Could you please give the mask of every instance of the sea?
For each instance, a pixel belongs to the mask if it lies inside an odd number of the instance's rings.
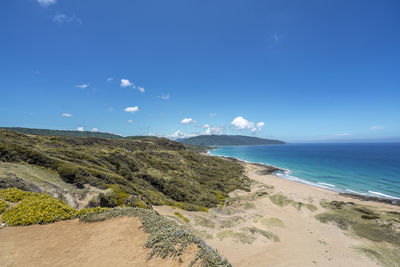
[[[339,192],[359,194],[392,199],[400,199],[400,143],[328,143],[324,144],[318,143],[306,144],[299,144],[270,145],[262,146],[225,146],[209,151],[210,155],[233,157],[245,161],[265,164],[283,169],[274,173],[278,177]]]

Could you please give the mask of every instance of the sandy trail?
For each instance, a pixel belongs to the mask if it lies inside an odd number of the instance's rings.
[[[250,193],[237,191],[230,194],[240,199],[230,207],[210,209],[208,213],[179,211],[191,221],[186,225],[201,234],[211,246],[216,249],[235,266],[378,266],[375,262],[356,251],[353,247],[363,245],[362,240],[346,234],[335,225],[321,223],[313,217],[324,210],[319,204],[322,199],[350,201],[399,211],[399,207],[390,206],[386,204],[362,201],[344,197],[334,192],[290,181],[270,175],[259,175],[260,166],[249,164],[245,164],[248,177],[256,181]],[[262,196],[256,199],[248,199],[256,192],[268,192],[269,195],[281,193],[293,200],[314,205],[318,210],[312,211],[304,207],[298,209],[292,205],[282,207],[272,203],[268,196]],[[250,227],[255,228],[273,233],[279,236],[280,241],[276,242],[259,234],[252,234],[243,230]],[[160,214],[172,217],[175,210],[164,206],[155,208]],[[234,218],[234,223],[226,223]],[[203,222],[199,221],[199,217],[203,218]],[[274,189],[266,187],[272,185]]]
[[[180,262],[171,258],[163,259],[155,257],[151,260],[146,260],[151,250],[144,247],[148,235],[140,229],[141,223],[137,218],[124,217],[93,223],[81,223],[77,220],[59,222],[47,225],[37,225],[22,227],[5,228],[0,230],[0,266],[187,266],[197,253],[197,247],[191,246],[185,252]]]

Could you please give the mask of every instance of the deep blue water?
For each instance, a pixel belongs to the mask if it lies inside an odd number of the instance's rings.
[[[276,173],[277,176],[288,179],[342,192],[350,192],[383,197],[400,198],[400,143],[370,143],[336,144],[295,144],[260,146],[231,146],[221,147],[209,153],[213,155],[234,157],[243,160],[271,165],[289,170],[289,172],[283,173]]]

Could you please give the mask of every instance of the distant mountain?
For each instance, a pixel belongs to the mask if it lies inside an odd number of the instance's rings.
[[[0,127],[0,129],[3,129],[10,130],[24,134],[33,135],[41,135],[62,136],[66,136],[87,137],[108,138],[122,138],[121,136],[113,134],[100,132],[82,131],[57,130],[41,129],[26,128],[18,127]]]
[[[233,145],[231,146],[238,145],[236,146],[243,145],[266,145],[281,144],[285,144],[285,142],[277,140],[264,139],[262,138],[249,136],[235,135],[201,135],[193,137],[186,138],[175,140],[185,144],[201,146],[226,146]]]

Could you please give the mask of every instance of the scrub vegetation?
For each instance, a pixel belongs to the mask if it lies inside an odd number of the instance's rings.
[[[8,205],[4,200],[0,199],[0,214],[2,213],[7,209]]]
[[[363,246],[355,247],[356,250],[370,258],[379,264],[383,266],[392,267],[398,266],[398,264],[400,261],[400,251],[397,249],[392,249],[385,247],[381,245],[373,245],[369,246]]]
[[[21,164],[27,164],[47,169],[57,175],[65,182],[81,190],[86,184],[104,190],[111,188],[113,193],[100,195],[98,199],[93,200],[91,206],[115,207],[126,201],[136,202],[137,206],[162,205],[169,205],[188,210],[200,210],[205,211],[209,208],[223,204],[229,192],[238,189],[248,191],[250,182],[248,178],[244,176],[243,166],[236,160],[212,157],[196,152],[182,144],[163,138],[149,137],[112,139],[88,137],[63,136],[28,135],[6,130],[0,130],[0,161]]]
[[[163,258],[171,256],[172,257],[177,257],[181,256],[183,252],[189,245],[194,244],[199,248],[198,253],[191,263],[191,266],[198,263],[202,266],[231,266],[231,264],[192,232],[183,226],[180,225],[157,214],[155,211],[147,209],[129,208],[123,207],[125,208],[113,208],[98,214],[88,214],[81,217],[81,221],[86,222],[94,222],[122,216],[135,217],[139,218],[143,226],[143,230],[149,234],[148,240],[146,241],[145,246],[152,249],[149,259],[150,259],[154,256],[158,256]]]
[[[1,218],[8,226],[22,226],[34,224],[45,224],[63,220],[73,219],[86,214],[91,214],[103,212],[107,208],[92,208],[77,210],[71,207],[57,199],[49,195],[42,193],[36,193],[25,191],[16,188],[0,189],[0,213],[4,212]],[[12,203],[16,205],[8,205]]]
[[[271,218],[266,218],[261,220],[261,224],[268,227],[279,227],[284,228],[285,226],[283,222],[279,219],[274,217],[269,217]]]
[[[326,212],[316,215],[317,219],[324,223],[333,223],[342,229],[348,231],[356,236],[372,241],[374,245],[370,247],[358,247],[357,250],[370,257],[385,266],[395,266],[399,263],[400,255],[398,249],[400,246],[400,213],[390,211],[376,210],[375,208],[350,202],[336,201],[327,202],[323,201],[319,204],[327,210]]]
[[[280,241],[279,236],[278,236],[274,233],[259,229],[260,228],[252,227],[245,227],[240,230],[249,232],[253,235],[254,235],[258,234],[263,236],[266,238],[271,240],[275,242],[279,242]]]

